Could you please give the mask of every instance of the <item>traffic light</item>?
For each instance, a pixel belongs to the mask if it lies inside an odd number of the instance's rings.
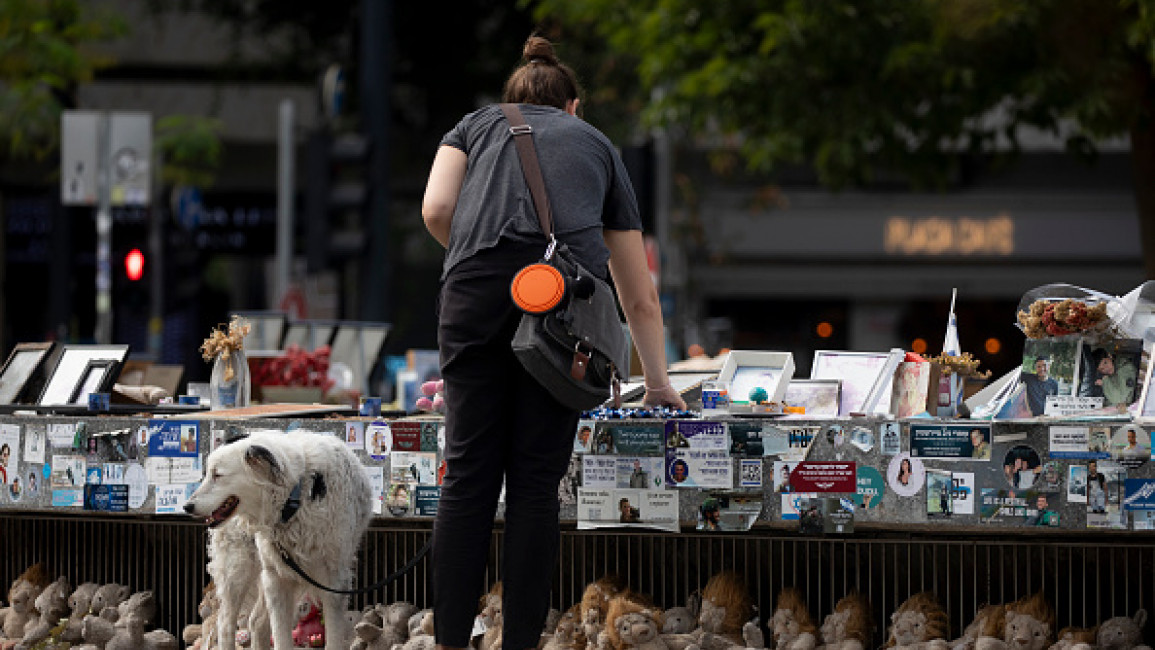
[[[128,279],[133,282],[139,282],[143,276],[145,257],[139,248],[132,248],[124,257],[125,272]]]
[[[134,350],[145,350],[148,346],[148,321],[150,314],[150,270],[145,252],[150,250],[148,244],[148,210],[121,208],[114,211],[114,219],[112,259],[113,269],[112,287],[113,339],[117,342],[130,343]]]
[[[335,134],[324,128],[312,132],[307,145],[305,214],[306,228],[306,256],[309,273],[321,271],[330,267],[335,260],[347,260],[359,257],[364,245],[367,207],[372,190],[369,180],[370,141],[365,135],[350,132]]]

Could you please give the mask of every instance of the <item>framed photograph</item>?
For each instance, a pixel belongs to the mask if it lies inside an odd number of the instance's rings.
[[[62,348],[59,358],[46,383],[37,403],[42,406],[70,405],[77,387],[87,375],[90,361],[112,361],[115,365],[111,372],[114,380],[118,368],[125,360],[129,354],[130,346],[126,344],[104,345],[74,345],[66,344]]]
[[[1024,343],[1023,363],[1020,372],[1019,383],[1023,385],[1031,415],[1035,416],[1044,415],[1047,396],[1076,396],[1076,385],[1080,372],[1082,340],[1063,340],[1027,339]]]
[[[88,395],[95,393],[110,392],[115,379],[115,371],[118,363],[111,359],[95,359],[89,361],[73,391],[69,403],[73,405],[88,405]]]
[[[41,343],[20,343],[15,346],[0,372],[0,404],[15,404],[23,397],[30,379],[43,365],[55,344],[51,341]]]
[[[1152,371],[1155,369],[1155,360],[1148,362],[1144,375],[1140,401],[1140,415],[1144,417],[1155,417],[1155,391],[1151,390]]]
[[[733,350],[728,354],[718,375],[718,380],[730,383],[729,391],[732,404],[750,404],[750,392],[758,387],[765,390],[769,401],[782,402],[794,370],[793,355],[788,352]]]
[[[890,352],[866,352],[823,350],[816,350],[811,372],[811,379],[838,379],[842,380],[839,416],[854,413],[863,413],[866,402],[880,374],[885,368],[890,357]],[[890,406],[890,391],[886,389],[885,394],[879,394],[880,403]]]
[[[805,407],[805,415],[830,416],[835,416],[839,415],[842,383],[840,379],[794,379],[789,382],[784,399],[787,405]]]
[[[1081,359],[1077,393],[1080,397],[1103,397],[1103,406],[1129,406],[1139,398],[1141,389],[1140,369],[1143,343],[1141,339],[1125,339],[1116,341],[1108,345],[1084,344],[1081,351]]]

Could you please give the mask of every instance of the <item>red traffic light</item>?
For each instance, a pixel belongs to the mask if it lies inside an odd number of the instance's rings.
[[[127,276],[130,281],[139,281],[143,274],[144,261],[144,256],[140,249],[134,248],[125,256],[124,263]]]

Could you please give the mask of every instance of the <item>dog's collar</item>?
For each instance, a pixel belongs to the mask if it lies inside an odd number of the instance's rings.
[[[288,523],[301,507],[301,496],[304,486],[306,480],[311,479],[312,483],[311,498],[315,500],[324,496],[327,490],[322,473],[315,472],[310,475],[302,478],[293,488],[286,502],[282,508],[281,517],[281,523]]]

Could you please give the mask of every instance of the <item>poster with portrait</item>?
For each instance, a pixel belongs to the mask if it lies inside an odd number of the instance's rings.
[[[393,451],[390,455],[390,481],[394,483],[413,483],[419,485],[437,485],[437,462],[435,453],[407,451]]]
[[[762,496],[744,493],[710,492],[698,508],[696,529],[703,531],[738,532],[750,530],[762,512],[763,506]]]
[[[1108,452],[1110,433],[1109,427],[1101,426],[1092,427],[1086,426],[1063,426],[1049,426],[1049,437],[1048,454],[1050,458],[1071,459],[1105,459],[1111,457]]]
[[[1122,339],[1106,345],[1084,344],[1081,353],[1080,373],[1077,394],[1082,397],[1095,397],[1102,398],[1102,406],[1108,407],[1112,406],[1125,407],[1135,402],[1139,396],[1142,383],[1139,372],[1142,353],[1142,341],[1137,339]]]
[[[1039,491],[1049,493],[1058,493],[1064,491],[1064,483],[1065,473],[1063,465],[1059,461],[1051,460],[1044,463],[1034,486]]]
[[[392,434],[390,424],[382,421],[377,421],[368,425],[365,430],[365,448],[368,455],[374,460],[382,461],[387,459],[392,449]]]
[[[364,449],[364,442],[365,422],[351,421],[344,424],[344,438],[347,447],[353,450]]]
[[[901,453],[901,423],[897,422],[883,422],[880,427],[880,450],[883,456],[893,456]]]
[[[937,518],[949,518],[953,513],[953,481],[951,472],[929,468],[926,472],[926,483],[927,487],[925,495],[927,516],[932,519]]]
[[[1121,529],[1127,527],[1127,520],[1121,505],[1127,472],[1126,468],[1117,462],[1109,461],[1089,461],[1088,467],[1087,483],[1088,487],[1087,512],[1087,528],[1098,528]]]
[[[1011,488],[1018,490],[1025,490],[1033,487],[1042,471],[1042,463],[1038,453],[1032,446],[1019,444],[1011,447],[1003,457],[1003,471],[1004,477]]]
[[[661,456],[663,452],[663,442],[665,438],[665,428],[661,422],[646,424],[624,424],[606,422],[601,426],[611,431],[615,453],[624,456]]]
[[[885,494],[885,481],[881,473],[874,467],[861,463],[857,465],[856,476],[856,494],[853,500],[867,510],[879,506]]]
[[[1081,356],[1082,340],[1027,339],[1024,343],[1023,363],[1019,380],[1024,389],[1024,394],[1030,413],[1034,416],[1044,415],[1048,396],[1075,396]]]
[[[793,470],[797,466],[798,462],[775,461],[773,471],[773,487],[775,492],[788,493],[793,491],[791,485],[790,480]]]
[[[819,495],[812,493],[782,493],[780,497],[781,508],[780,513],[780,518],[784,521],[798,521],[805,505],[809,503],[812,499],[817,500]]]
[[[579,420],[577,429],[574,440],[573,451],[577,453],[588,453],[591,449],[595,429],[597,424],[595,420],[589,419]]]
[[[1116,429],[1109,444],[1109,452],[1111,459],[1125,467],[1133,469],[1139,467],[1148,461],[1151,456],[1151,437],[1145,430],[1134,424],[1129,424]]]
[[[20,444],[20,426],[15,424],[0,424],[0,485],[7,486],[13,478],[17,476],[19,472]]]
[[[943,425],[910,423],[910,456],[924,459],[949,460],[991,460],[991,424]]]
[[[590,530],[604,528],[631,528],[654,529],[670,532],[678,532],[680,524],[678,491],[672,490],[608,489],[595,489],[583,487],[578,491],[577,530]]]
[[[665,470],[666,486],[677,488],[706,488],[729,489],[734,488],[733,461],[727,450],[699,449],[681,447],[666,449]]]
[[[1058,494],[1049,494],[1033,490],[1021,491],[1010,489],[981,488],[980,521],[984,523],[997,523],[1024,526],[1059,526]]]
[[[892,458],[888,466],[887,475],[888,484],[893,491],[900,496],[909,497],[915,496],[924,486],[926,472],[925,467],[919,458],[911,457],[908,452],[902,452]]]
[[[24,434],[24,462],[29,463],[43,463],[45,458],[46,443],[46,431],[37,426],[30,425],[25,427]]]

